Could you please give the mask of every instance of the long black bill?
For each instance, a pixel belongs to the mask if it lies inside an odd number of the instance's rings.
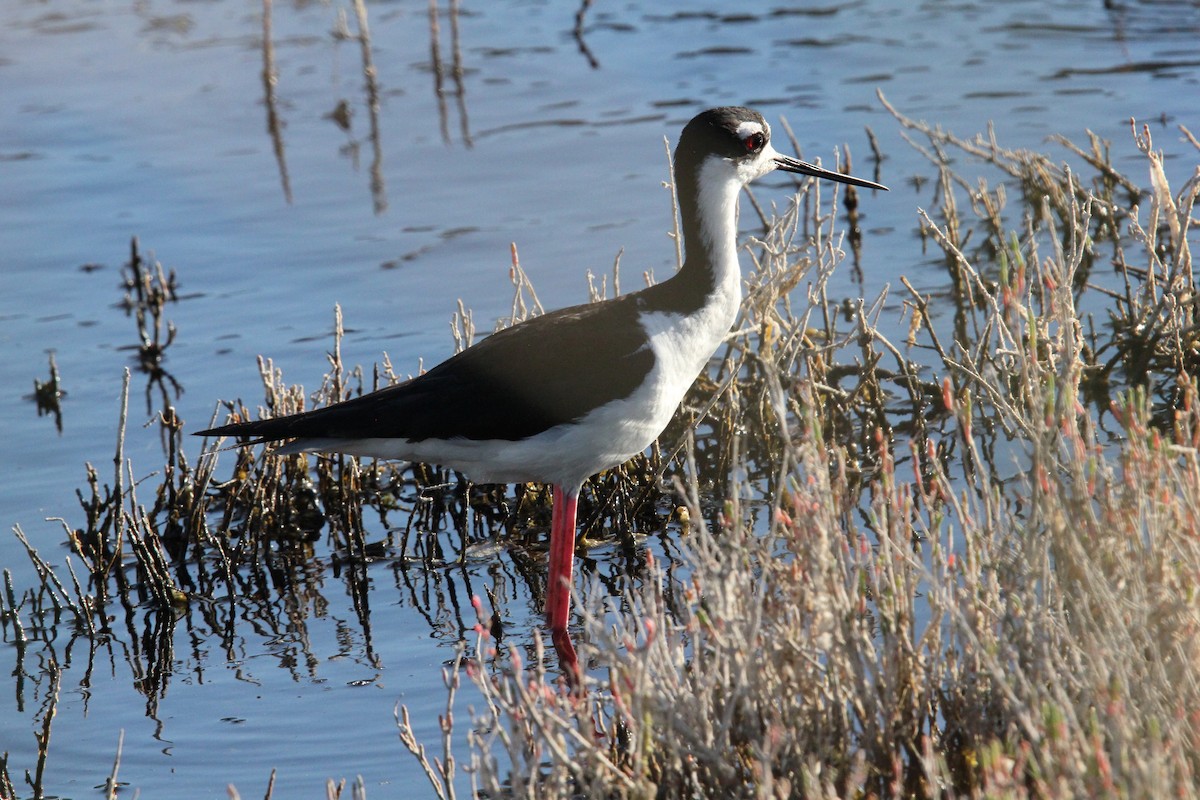
[[[774,160],[777,167],[784,171],[808,175],[818,178],[830,180],[862,187],[888,191],[887,187],[875,182],[852,176],[830,171],[800,160],[786,156],[777,155]]]

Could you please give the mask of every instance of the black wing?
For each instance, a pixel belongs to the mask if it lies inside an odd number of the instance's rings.
[[[581,417],[592,409],[631,394],[654,366],[654,357],[637,318],[637,296],[629,295],[611,301],[567,308],[537,317],[492,335],[414,379],[336,405],[286,417],[227,425],[203,431],[198,435],[226,435],[274,440],[297,437],[370,438],[396,438],[415,441],[450,438],[518,440]]]

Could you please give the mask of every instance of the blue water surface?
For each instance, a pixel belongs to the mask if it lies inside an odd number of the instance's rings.
[[[1135,116],[1178,153],[1176,123],[1200,130],[1200,8],[1190,2],[923,2],[892,0],[738,3],[594,3],[577,39],[574,4],[512,1],[461,4],[456,32],[442,3],[435,42],[426,1],[366,2],[375,85],[368,87],[357,30],[354,7],[347,1],[271,3],[272,104],[264,81],[263,6],[234,2],[65,0],[0,6],[0,417],[0,523],[19,524],[45,559],[60,565],[68,554],[59,517],[81,524],[75,493],[90,461],[110,483],[123,371],[134,366],[135,325],[122,308],[121,267],[132,239],[177,276],[181,298],[166,309],[179,334],[163,362],[183,391],[167,393],[190,431],[206,425],[221,398],[262,399],[256,356],[271,356],[289,380],[315,389],[326,369],[335,303],[346,319],[345,360],[369,367],[387,353],[400,373],[437,362],[454,350],[448,324],[460,297],[484,333],[510,311],[509,242],[548,308],[584,301],[587,271],[607,275],[621,250],[623,288],[636,288],[644,271],[668,276],[674,261],[664,145],[695,112],[717,104],[754,104],[773,122],[787,117],[807,158],[832,163],[836,148],[848,144],[859,174],[873,175],[865,126],[873,128],[885,156],[879,176],[893,191],[863,198],[863,283],[839,273],[833,296],[873,296],[904,274],[924,292],[944,293],[950,279],[919,241],[917,207],[933,207],[930,170],[875,97],[878,88],[903,112],[970,136],[993,123],[1004,144],[1067,154],[1044,141],[1053,132],[1082,140],[1086,128],[1113,142],[1115,162],[1145,182],[1127,122]],[[445,698],[440,676],[470,615],[428,619],[392,565],[372,564],[370,647],[345,587],[326,565],[317,565],[324,598],[275,632],[239,619],[235,649],[202,625],[176,630],[165,695],[142,695],[128,655],[143,621],[120,622],[115,639],[90,646],[60,630],[55,648],[0,646],[0,675],[14,673],[0,693],[0,745],[16,782],[34,765],[49,685],[39,671],[51,651],[63,667],[45,785],[57,797],[96,797],[124,732],[119,778],[147,797],[224,797],[231,782],[247,797],[262,792],[276,768],[276,797],[317,796],[327,780],[362,775],[371,797],[423,796],[422,773],[397,741],[392,709],[407,702],[421,738],[433,744]],[[135,370],[125,454],[141,477],[163,463],[158,433],[144,426],[163,395]],[[34,378],[45,380],[52,350],[63,382],[62,433],[30,400]],[[38,584],[23,547],[4,533],[0,557],[18,592]],[[507,557],[499,552],[469,560],[459,577],[480,591]],[[507,624],[520,642],[538,622],[532,599]],[[786,204],[788,181],[768,179],[755,191],[760,202]],[[418,576],[433,593],[446,591],[450,575]]]

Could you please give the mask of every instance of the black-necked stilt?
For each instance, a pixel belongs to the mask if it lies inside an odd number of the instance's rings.
[[[228,435],[268,441],[291,439],[279,453],[329,452],[434,463],[460,470],[478,483],[545,482],[555,487],[546,614],[560,660],[572,676],[578,668],[567,631],[578,494],[587,477],[620,464],[648,447],[668,423],[685,393],[734,323],[742,295],[736,236],[738,193],[750,181],[776,169],[882,190],[881,184],[828,171],[779,153],[771,146],[769,125],[760,114],[747,108],[725,107],[704,111],[686,124],[675,152],[674,169],[686,257],[683,267],[670,279],[640,291],[595,304],[570,307],[529,320],[494,334],[414,379],[336,405],[286,417],[231,424],[203,431],[201,435]]]

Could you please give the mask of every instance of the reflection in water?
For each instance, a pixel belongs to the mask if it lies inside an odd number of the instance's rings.
[[[440,471],[433,477],[446,482],[425,488],[413,511],[433,526],[407,521],[415,530],[388,530],[385,540],[356,555],[351,546],[318,553],[308,541],[252,543],[244,526],[222,533],[209,529],[211,553],[202,554],[190,533],[165,523],[155,511],[139,507],[127,536],[132,554],[96,542],[89,551],[78,531],[70,539],[93,577],[112,570],[105,581],[92,580],[90,593],[77,583],[71,589],[56,583],[48,564],[44,572],[53,588],[0,599],[6,641],[14,644],[17,706],[22,710],[27,700],[58,692],[59,663],[70,669],[73,683],[85,690],[106,679],[128,682],[144,699],[144,716],[163,724],[158,712],[174,677],[203,684],[213,668],[255,685],[270,679],[249,658],[263,653],[296,684],[328,680],[326,664],[344,659],[370,668],[373,682],[388,666],[373,647],[372,604],[382,608],[409,607],[423,620],[434,638],[447,644],[459,642],[478,620],[477,598],[487,598],[490,633],[499,640],[509,616],[526,613],[529,599],[544,596],[545,573],[542,558],[524,547],[520,531],[507,547],[499,545],[524,503],[520,497],[506,519],[496,516],[497,502],[506,507],[510,499],[502,488],[469,487]],[[599,579],[618,597],[628,582],[641,580],[644,554]],[[109,494],[99,503],[122,506],[121,495]],[[412,550],[402,551],[396,540],[402,534],[411,541]],[[18,531],[37,564],[46,565]],[[584,574],[599,570],[596,561],[587,560]],[[159,596],[158,583],[169,584],[170,596]],[[82,622],[97,621],[100,628],[89,630]],[[331,638],[338,644],[332,653],[324,643]],[[536,540],[541,527],[524,535]],[[355,614],[341,614],[348,602]],[[136,506],[132,492],[123,497]]]
[[[182,393],[184,388],[162,364],[167,350],[175,340],[178,331],[173,322],[164,319],[165,304],[176,302],[178,298],[177,281],[174,271],[166,272],[161,263],[151,257],[148,261],[140,255],[138,237],[131,238],[130,260],[123,266],[122,277],[125,294],[121,304],[128,315],[135,316],[140,344],[119,348],[123,350],[136,350],[138,370],[147,376],[145,391],[147,414],[154,414],[153,390],[158,390],[162,400],[162,408],[171,412],[169,416],[173,417],[173,411],[170,407],[172,392],[177,399]]]
[[[369,121],[369,139],[372,150],[372,162],[370,168],[370,188],[375,215],[383,213],[388,207],[383,169],[383,157],[380,134],[380,114],[377,70],[373,62],[367,13],[364,0],[354,0],[357,33],[351,33],[347,27],[344,12],[340,10],[333,34],[336,40],[353,39],[359,41]],[[286,201],[290,204],[293,200],[275,88],[278,82],[272,33],[272,0],[263,0],[262,29],[263,65],[262,77],[267,111],[267,126],[279,170],[281,183]],[[348,133],[351,127],[351,105],[344,99],[325,117],[333,120],[339,128]],[[341,151],[350,154],[356,168],[360,142],[352,139]]]
[[[388,206],[382,168],[382,152],[379,128],[379,99],[376,68],[373,63],[367,14],[364,0],[354,0],[355,14],[362,60],[362,65],[365,82],[370,129],[369,137],[372,145],[373,158],[370,170],[372,199],[375,214],[380,214],[386,210]]]
[[[51,727],[57,707],[61,682],[61,670],[57,662],[52,658],[45,664],[44,673],[49,679],[49,685],[45,693],[45,700],[36,717],[41,719],[41,729],[33,734],[37,745],[37,759],[35,768],[31,774],[27,769],[25,779],[32,789],[36,798],[43,797],[43,786],[51,736]],[[13,798],[17,797],[8,769],[6,752],[4,759],[0,760],[0,797]]]
[[[34,394],[28,397],[36,402],[37,412],[39,417],[47,415],[54,418],[57,431],[61,435],[63,431],[61,400],[66,394],[62,389],[58,370],[56,362],[54,349],[48,349],[50,377],[44,382],[34,378]]]
[[[451,29],[451,62],[450,75],[455,85],[454,93],[460,125],[460,135],[464,144],[468,147],[473,147],[465,101],[464,73],[459,32],[459,0],[450,0],[449,16]],[[438,106],[440,127],[443,140],[447,145],[452,142],[449,130],[448,111],[445,98],[444,74],[445,70],[441,57],[439,11],[437,0],[430,0],[429,11],[431,55],[431,69],[434,79],[434,90]]]
[[[448,145],[452,141],[446,96],[453,95],[459,123],[459,137],[467,147],[473,146],[465,95],[464,72],[460,32],[460,0],[451,0],[448,14],[451,38],[449,66],[443,62],[441,51],[440,11],[437,0],[430,0],[429,11],[431,63],[442,137]],[[369,127],[367,138],[371,145],[370,185],[374,214],[380,215],[388,208],[380,127],[380,93],[377,69],[373,59],[368,13],[364,0],[353,0],[356,31],[348,30],[344,13],[340,12],[333,36],[340,40],[353,39],[359,43]],[[293,198],[276,92],[278,81],[272,32],[272,0],[263,0],[262,31],[264,103],[267,109],[267,128],[276,160],[285,199],[290,204]],[[348,101],[342,100],[326,117],[333,120],[342,130],[350,132],[351,110]],[[352,138],[343,149],[357,163],[360,142]],[[453,83],[453,90],[446,87],[447,78]]]
[[[584,40],[584,20],[588,10],[592,4],[593,0],[581,0],[580,6],[576,13],[574,27],[572,33],[581,54],[585,57],[589,64],[594,69],[599,69],[599,63]]]
[[[265,95],[265,103],[267,110],[267,127],[272,143],[279,170],[283,192],[287,203],[292,204],[292,195],[276,102],[275,87],[278,81],[274,61],[274,48],[272,38],[272,0],[263,0],[262,27],[263,65],[262,78]]]

